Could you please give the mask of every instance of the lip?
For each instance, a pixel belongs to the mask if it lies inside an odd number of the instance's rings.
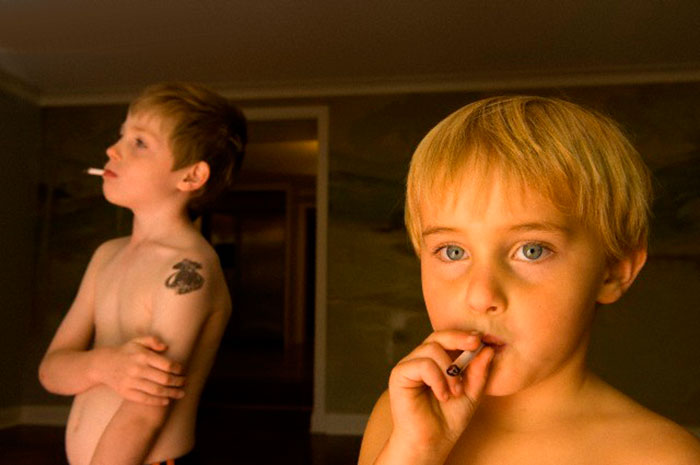
[[[487,334],[482,337],[482,342],[486,345],[493,348],[496,353],[501,352],[505,348],[507,344],[501,339],[496,336],[489,334]]]
[[[117,176],[117,174],[109,169],[105,168],[105,170],[103,176],[103,177],[107,178],[108,177],[116,178]]]

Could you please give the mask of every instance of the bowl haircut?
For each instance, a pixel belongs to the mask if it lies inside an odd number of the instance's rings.
[[[407,182],[405,221],[415,251],[420,255],[422,227],[419,208],[427,202],[442,202],[450,195],[459,195],[458,191],[463,182],[482,182],[492,176],[500,176],[508,186],[533,189],[561,211],[572,216],[599,237],[609,259],[619,259],[627,253],[647,245],[652,194],[650,171],[618,125],[609,118],[593,111],[560,99],[532,96],[504,96],[484,99],[465,106],[448,116],[430,131],[419,144],[412,157]]]

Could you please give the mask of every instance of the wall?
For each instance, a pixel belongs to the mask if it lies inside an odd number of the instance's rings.
[[[110,238],[126,234],[130,226],[127,212],[109,204],[103,199],[101,178],[84,175],[83,170],[90,166],[102,167],[106,161],[105,149],[117,139],[126,110],[125,105],[54,108],[42,108],[42,172],[40,182],[45,195],[41,199],[41,215],[38,222],[39,239],[37,244],[38,278],[34,285],[38,309],[26,357],[28,367],[23,381],[24,403],[34,407],[44,405],[68,405],[70,398],[49,394],[40,386],[36,377],[36,369],[54,333],[73,300],[90,257],[99,244]]]
[[[326,409],[340,418],[367,414],[385,386],[390,368],[430,332],[421,297],[418,263],[410,248],[403,226],[403,183],[411,153],[422,136],[448,113],[486,93],[438,93],[343,97],[243,103],[247,106],[323,104],[329,106],[330,124]],[[602,311],[596,325],[589,363],[607,380],[659,412],[687,425],[700,425],[700,313],[696,311],[700,297],[700,127],[700,83],[683,84],[593,87],[530,91],[563,96],[607,112],[625,126],[658,178],[658,196],[650,260],[635,286],[622,301]],[[123,116],[123,107],[45,108],[46,163],[55,163],[60,172],[61,214],[55,217],[49,262],[51,298],[41,314],[38,347],[44,348],[73,295],[92,248],[125,224],[114,210],[100,202],[89,180],[73,174],[79,166],[100,161],[111,131],[116,131]],[[29,403],[54,403],[59,401],[40,392],[35,383],[24,387]]]
[[[7,416],[12,414],[22,403],[21,381],[27,369],[23,355],[27,348],[27,335],[31,333],[32,309],[32,284],[34,279],[35,231],[37,204],[37,184],[41,135],[40,110],[36,105],[0,90],[0,198],[2,202],[0,208],[0,244],[3,262],[0,268],[0,294],[3,298],[0,310],[0,371],[3,380],[0,384],[0,424],[8,420]]]
[[[386,384],[390,368],[430,332],[421,297],[418,264],[409,247],[402,224],[403,182],[412,150],[423,135],[446,114],[484,94],[405,95],[332,99],[330,110],[330,169],[327,405],[330,411],[348,413],[367,412]],[[700,314],[697,310],[700,297],[700,84],[591,87],[529,91],[562,96],[610,114],[626,128],[656,175],[657,198],[650,258],[641,276],[625,298],[601,312],[595,326],[589,363],[602,377],[651,408],[683,424],[700,426]]]

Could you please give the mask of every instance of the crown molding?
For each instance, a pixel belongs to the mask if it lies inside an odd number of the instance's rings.
[[[20,79],[0,69],[0,90],[21,98],[35,104],[40,104],[40,94],[39,90]]]
[[[464,75],[405,76],[349,79],[344,78],[292,81],[258,81],[253,84],[249,82],[213,82],[205,83],[225,96],[234,100],[309,98],[412,93],[436,93],[548,88],[553,87],[575,87],[613,85],[629,85],[700,82],[700,64],[690,67],[625,68],[601,70],[560,70],[548,72],[511,72]],[[68,106],[128,103],[137,94],[136,90],[87,89],[70,93],[48,92],[41,95],[38,103],[42,106]]]

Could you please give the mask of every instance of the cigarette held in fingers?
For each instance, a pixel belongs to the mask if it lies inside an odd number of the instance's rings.
[[[447,369],[446,372],[449,376],[459,376],[476,355],[483,349],[484,345],[482,342],[479,347],[473,351],[466,351],[462,352]]]
[[[91,167],[85,170],[85,173],[91,175],[99,176],[103,176],[105,172],[105,170],[103,169]]]

